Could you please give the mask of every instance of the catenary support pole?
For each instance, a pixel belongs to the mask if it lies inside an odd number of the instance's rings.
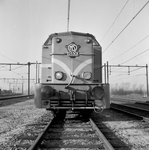
[[[146,63],[146,81],[147,93],[147,98],[149,95],[148,82],[148,65]]]
[[[107,83],[109,83],[109,69],[108,60],[107,63]]]
[[[22,78],[22,95],[23,93],[23,81],[24,83],[23,79],[23,75]]]
[[[104,76],[105,80],[105,85],[107,81],[106,80],[106,63],[104,63],[104,74],[105,78]]]
[[[28,96],[30,96],[30,67],[31,63],[29,61],[28,63]]]
[[[38,63],[38,83],[40,83],[40,63]]]
[[[37,77],[38,79],[37,74],[37,68],[38,62],[36,60],[36,84],[37,82]]]

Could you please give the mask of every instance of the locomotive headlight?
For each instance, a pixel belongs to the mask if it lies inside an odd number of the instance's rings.
[[[60,80],[62,79],[64,75],[63,72],[59,71],[55,72],[55,79]]]
[[[99,86],[95,86],[92,90],[92,94],[95,99],[100,100],[103,98],[104,94],[104,89],[103,88]]]
[[[91,79],[92,75],[92,73],[87,71],[86,71],[82,73],[82,77],[87,80]]]

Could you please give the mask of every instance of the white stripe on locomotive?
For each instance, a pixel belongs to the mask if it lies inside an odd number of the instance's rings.
[[[53,58],[52,61],[52,63],[54,63],[62,67],[70,78],[71,80],[72,76],[70,75],[75,75],[75,76],[86,66],[92,63],[92,59],[89,59],[83,62],[75,69],[73,73],[72,74],[70,68],[68,68],[68,66],[66,64],[59,60],[55,58]]]

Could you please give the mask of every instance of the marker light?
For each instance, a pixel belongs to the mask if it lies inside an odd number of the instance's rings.
[[[99,98],[101,100],[103,98],[104,94],[104,89],[103,88],[99,86],[95,86],[92,90],[92,94],[94,98],[98,100]]]
[[[43,89],[42,87],[41,92],[42,98],[49,98],[53,96],[54,96],[54,89],[50,86],[43,86]]]
[[[82,73],[82,77],[87,80],[91,79],[92,75],[92,73],[87,71],[86,71]]]
[[[59,43],[62,41],[60,38],[56,38],[56,42]]]
[[[87,39],[84,41],[88,44],[92,42],[91,39]]]
[[[55,72],[55,79],[60,80],[62,79],[64,75],[63,72],[59,71]]]

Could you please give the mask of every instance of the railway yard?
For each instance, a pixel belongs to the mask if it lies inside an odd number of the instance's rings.
[[[21,0],[10,1],[2,0],[0,3],[1,32],[0,53],[0,150],[149,150],[149,58],[148,60],[149,52],[149,0],[121,0],[109,1],[111,0],[77,1],[68,0],[62,1],[56,1],[52,0],[40,1],[31,0],[29,1]]]
[[[79,115],[75,112],[67,111],[67,113],[61,111],[58,115],[54,117],[51,112],[43,109],[39,109],[35,108],[34,104],[33,99],[25,98],[21,98],[19,103],[17,98],[3,101],[1,99],[0,116],[0,121],[1,125],[0,132],[0,149],[4,150],[16,150],[27,149],[31,150],[40,148],[45,150],[46,149],[102,149],[131,150],[149,150],[149,128],[148,121],[149,116],[147,111],[149,110],[149,103],[144,100],[140,100],[140,101],[124,99],[123,100],[111,98],[111,105],[110,109],[105,110],[98,114],[94,112],[91,114],[90,118],[86,117],[85,118]],[[135,108],[134,110],[131,108]]]

